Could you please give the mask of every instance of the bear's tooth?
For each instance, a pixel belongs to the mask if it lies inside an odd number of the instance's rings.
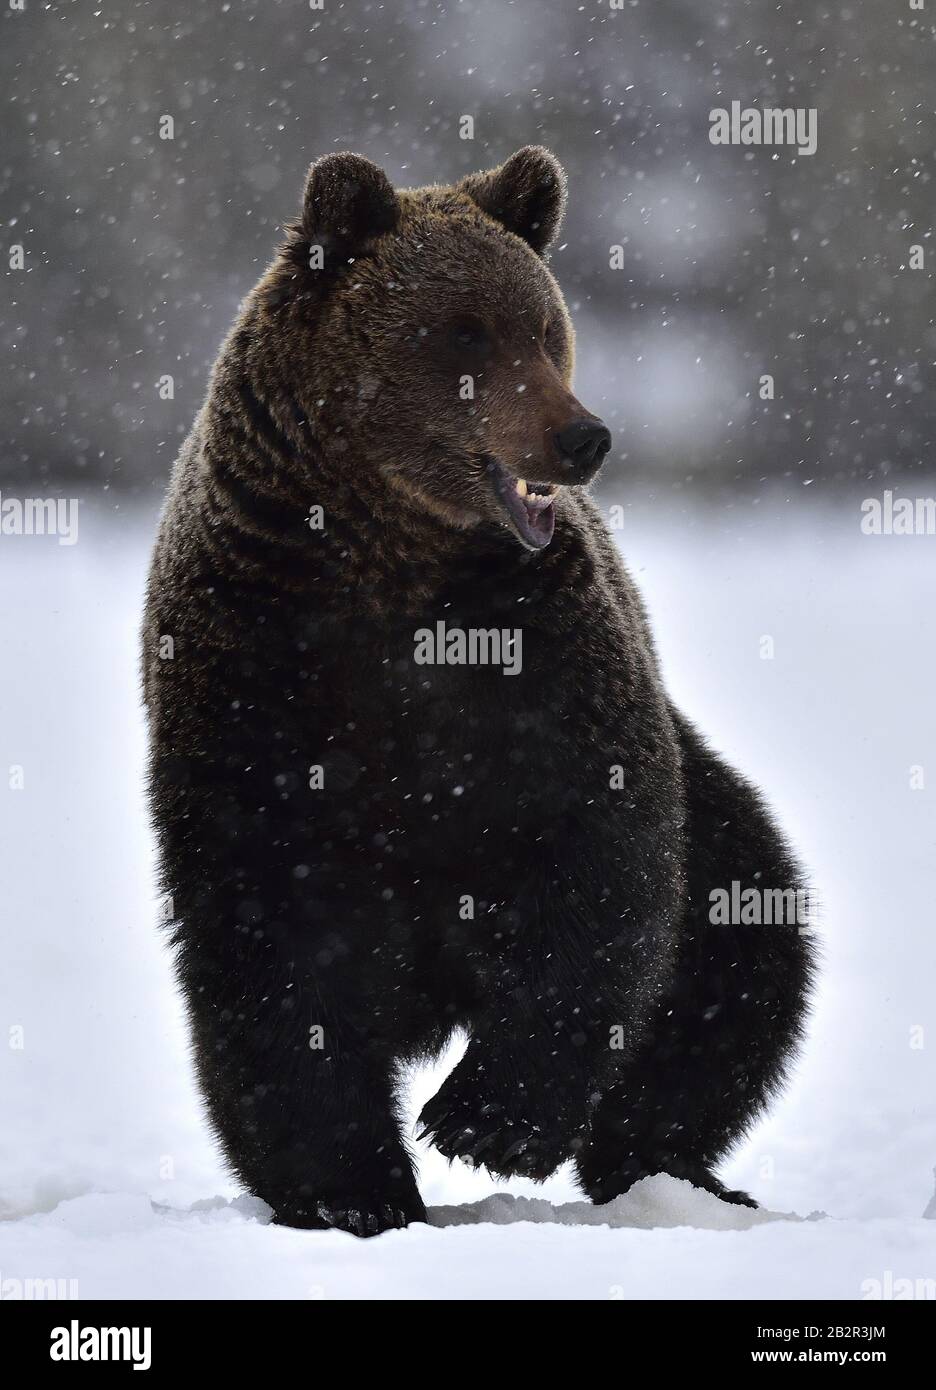
[[[521,478],[516,481],[516,490],[521,497],[526,497],[528,493],[528,486],[526,480]]]

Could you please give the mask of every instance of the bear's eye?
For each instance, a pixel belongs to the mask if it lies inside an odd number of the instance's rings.
[[[450,325],[450,335],[454,343],[462,348],[484,349],[488,347],[489,341],[487,331],[482,321],[471,317],[465,317],[457,320]]]

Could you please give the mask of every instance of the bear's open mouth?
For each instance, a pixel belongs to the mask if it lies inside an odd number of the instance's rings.
[[[533,482],[515,477],[495,459],[490,458],[488,464],[495,492],[502,504],[512,529],[524,545],[533,550],[538,550],[548,546],[554,534],[555,520],[555,501],[558,491],[558,484]]]

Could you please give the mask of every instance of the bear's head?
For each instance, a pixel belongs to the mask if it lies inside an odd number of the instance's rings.
[[[309,336],[290,334],[287,341],[309,360],[310,420],[340,401],[340,449],[348,468],[375,470],[389,487],[451,527],[507,526],[524,546],[535,551],[549,544],[554,532],[558,489],[590,483],[611,447],[609,430],[580,404],[571,390],[575,338],[563,297],[542,257],[558,232],[566,199],[563,169],[546,149],[526,146],[494,170],[469,176],[454,186],[396,191],[377,165],[356,154],[329,154],[310,168],[301,218],[292,227],[279,269],[266,286],[273,313],[288,304],[292,329],[301,314]]]

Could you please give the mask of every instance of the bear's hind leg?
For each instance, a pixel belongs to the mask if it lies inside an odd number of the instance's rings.
[[[762,902],[769,890],[803,890],[803,877],[755,790],[713,754],[688,722],[674,712],[683,750],[688,809],[689,906],[672,982],[642,1043],[601,1097],[576,1165],[582,1188],[597,1203],[609,1201],[643,1177],[660,1172],[683,1178],[730,1201],[756,1206],[744,1192],[727,1192],[712,1170],[759,1116],[780,1084],[801,1034],[812,971],[812,942],[796,920],[772,925],[719,925],[710,920],[711,891],[756,889]]]

